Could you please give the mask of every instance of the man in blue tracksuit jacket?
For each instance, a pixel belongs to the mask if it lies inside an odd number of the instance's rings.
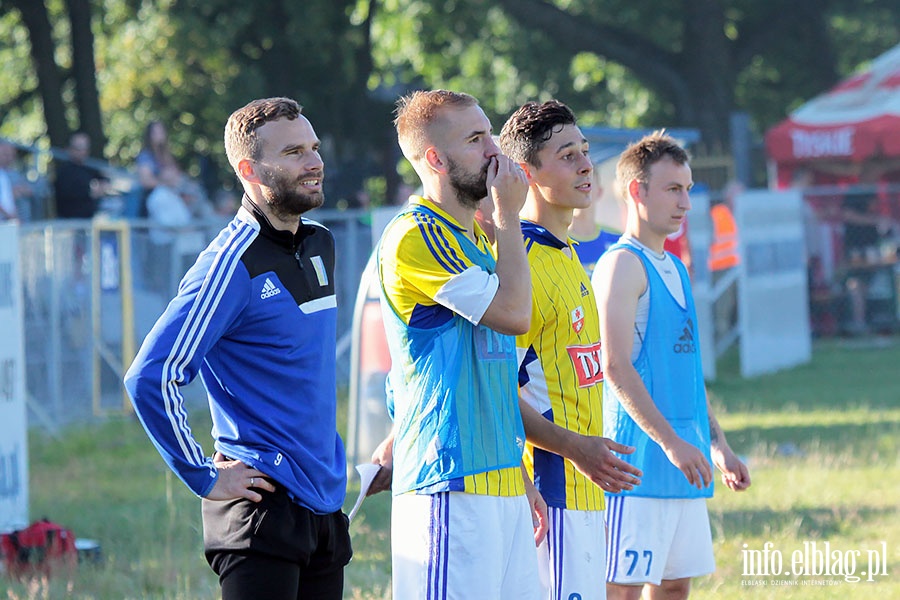
[[[192,491],[202,497],[205,555],[220,579],[223,600],[239,598],[342,598],[343,569],[352,557],[347,520],[341,511],[346,489],[346,464],[343,444],[336,430],[334,240],[327,228],[300,215],[322,204],[324,170],[316,134],[296,102],[285,97],[255,100],[231,115],[225,129],[226,154],[246,191],[237,215],[200,256],[181,282],[178,292],[146,338],[124,381],[143,426],[167,463]],[[216,453],[207,457],[191,433],[181,389],[199,374],[208,393]]]

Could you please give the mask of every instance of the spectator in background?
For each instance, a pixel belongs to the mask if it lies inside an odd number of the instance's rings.
[[[685,264],[690,274],[692,267],[690,249],[688,237],[688,219],[682,221],[678,230],[666,237],[664,244],[665,251],[670,253],[679,258]]]
[[[154,223],[167,227],[185,227],[213,216],[214,210],[200,185],[185,175],[175,166],[169,166],[162,169],[157,179],[158,183],[147,199],[148,216]],[[153,230],[150,238],[171,240],[173,234]]]
[[[844,222],[844,234],[843,243],[846,266],[851,268],[878,262],[881,258],[879,246],[883,236],[888,234],[895,225],[891,219],[878,213],[876,206],[877,195],[873,192],[847,194],[844,198],[842,206],[842,218]],[[850,322],[845,326],[848,334],[863,334],[869,330],[867,315],[866,299],[870,280],[874,272],[857,269],[849,274],[845,281],[845,285],[850,303]]]
[[[146,202],[150,193],[159,183],[160,173],[166,168],[177,168],[177,164],[169,146],[168,134],[164,124],[160,121],[152,121],[146,126],[142,148],[135,161],[138,179],[141,190],[141,201],[138,216],[143,217],[148,216]]]
[[[90,155],[90,138],[87,133],[79,132],[71,136],[69,144],[67,158],[59,161],[56,166],[54,185],[56,205],[56,216],[60,218],[89,219],[95,214],[98,200],[107,194],[109,179],[97,169],[84,163]]]
[[[887,233],[893,227],[890,219],[879,214],[876,209],[877,195],[871,191],[862,193],[850,193],[845,196],[842,205],[842,218],[844,222],[844,240],[843,244],[845,256],[849,262],[865,262],[868,255],[873,255],[873,249],[877,248],[883,233]]]
[[[713,228],[713,240],[710,248],[708,262],[709,268],[713,273],[726,271],[740,264],[740,258],[738,250],[738,234],[737,225],[733,215],[734,198],[743,191],[743,186],[737,182],[730,182],[725,186],[721,200],[713,205],[710,210]]]
[[[206,192],[204,187],[198,180],[194,179],[189,176],[182,174],[178,189],[182,199],[188,207],[192,217],[196,221],[203,221],[212,217],[215,215],[215,209]]]
[[[12,167],[15,156],[15,151],[12,145],[4,141],[0,141],[0,221],[13,221],[18,220],[18,212],[15,201],[16,193],[13,184]]]
[[[712,242],[709,249],[708,266],[714,286],[727,274],[740,264],[738,229],[733,213],[735,198],[744,191],[743,185],[735,180],[726,184],[720,201],[714,204],[710,209],[713,231]],[[714,308],[714,338],[717,342],[725,337],[737,322],[738,314],[737,282],[735,279],[716,301]]]
[[[37,185],[29,182],[23,173],[16,168],[16,149],[13,144],[5,140],[0,140],[0,221],[16,220],[21,221],[29,221],[33,215],[37,216],[38,211],[33,210],[33,205],[38,203],[42,196]]]

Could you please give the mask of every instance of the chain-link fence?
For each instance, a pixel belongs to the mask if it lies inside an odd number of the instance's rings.
[[[186,228],[164,228],[147,221],[60,220],[26,224],[20,226],[20,259],[23,290],[27,400],[30,423],[52,433],[70,423],[90,420],[107,412],[127,410],[121,380],[133,353],[176,291],[181,278],[196,257],[226,223],[228,219],[206,221]],[[349,337],[352,309],[360,277],[371,250],[372,234],[363,211],[316,211],[311,216],[331,229],[336,241],[336,291],[338,304],[339,382],[346,384],[349,376]],[[195,381],[186,392],[191,398],[203,395],[200,384]]]
[[[131,358],[125,344],[130,336],[138,346],[176,290],[183,272],[226,222],[214,220],[179,229],[164,228],[142,220],[101,221],[70,220],[23,224],[20,228],[20,256],[24,298],[26,374],[30,422],[51,432],[68,423],[87,420],[108,410],[123,410],[126,406],[122,395],[121,376]],[[900,225],[900,185],[874,188],[812,188],[805,190],[806,236],[812,328],[816,335],[896,332],[900,327]],[[367,213],[360,211],[318,211],[310,215],[330,228],[335,237],[337,256],[336,287],[338,303],[338,374],[340,383],[349,383],[350,334],[354,299],[373,241]],[[199,384],[191,384],[187,394],[203,396]],[[130,333],[123,330],[129,322],[134,327]],[[118,269],[116,261],[125,261],[124,268]]]
[[[818,335],[882,333],[896,332],[900,327],[900,266],[900,185],[825,187],[808,188],[804,193],[806,208],[806,231],[812,326]]]

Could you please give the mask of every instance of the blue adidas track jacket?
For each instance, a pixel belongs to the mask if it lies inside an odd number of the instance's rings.
[[[234,219],[201,254],[181,282],[178,293],[147,336],[124,380],[142,425],[169,466],[199,497],[209,494],[215,483],[218,471],[192,435],[180,388],[199,374],[208,393],[216,449],[263,472],[286,489],[295,502],[321,515],[341,509],[346,490],[346,462],[343,445],[336,429],[336,302],[334,288],[334,240],[328,229],[304,218],[297,234],[276,230],[247,198]]]

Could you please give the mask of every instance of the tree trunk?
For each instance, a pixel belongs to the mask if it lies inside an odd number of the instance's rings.
[[[724,12],[719,0],[684,0],[685,17],[682,21],[686,27],[682,50],[675,54],[655,44],[652,35],[641,36],[621,28],[575,16],[544,0],[498,0],[507,13],[525,27],[547,32],[560,46],[573,54],[584,51],[602,56],[625,67],[648,88],[674,107],[677,121],[673,126],[699,128],[705,142],[725,146],[729,136],[729,118],[734,102],[733,88],[734,78],[730,70],[730,49],[724,31]]]
[[[12,4],[18,9],[29,34],[31,56],[35,67],[48,135],[53,146],[62,147],[66,146],[71,132],[65,117],[65,107],[62,94],[62,78],[54,58],[55,47],[52,36],[52,31],[46,7],[42,0],[11,0]]]
[[[379,6],[378,0],[369,0],[366,18],[360,25],[363,41],[356,51],[357,74],[354,93],[365,99],[364,109],[358,118],[372,120],[373,115],[382,114],[390,118],[392,105],[373,96],[368,90],[367,82],[374,68],[372,32],[372,28]],[[397,197],[402,179],[397,169],[398,155],[395,131],[393,127],[385,125],[369,127],[369,142],[378,157],[377,161],[385,181],[385,203],[392,204]],[[360,128],[366,124],[360,120]]]
[[[102,159],[106,141],[103,128],[97,85],[94,55],[94,37],[92,29],[92,13],[91,0],[67,0],[66,2],[71,28],[71,41],[76,103],[78,108],[80,129],[89,135],[92,141],[92,154]]]
[[[679,69],[689,91],[684,105],[675,104],[677,112],[685,124],[698,128],[706,145],[727,150],[730,137],[730,116],[734,108],[735,70],[732,63],[729,42],[725,35],[725,15],[720,0],[683,0],[685,31]]]

